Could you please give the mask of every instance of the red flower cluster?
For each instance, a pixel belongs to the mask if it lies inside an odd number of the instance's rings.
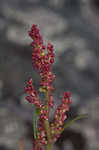
[[[64,121],[67,117],[65,113],[67,112],[65,111],[69,111],[69,103],[66,101],[68,101],[67,97],[64,96],[62,102],[62,103],[57,109],[55,113],[55,123],[57,127],[62,126],[64,122]]]
[[[71,93],[69,92],[65,92],[63,97],[62,100],[62,104],[59,106],[58,107],[55,113],[55,123],[56,129],[60,131],[60,130],[64,123],[64,120],[67,118],[66,113],[67,112],[69,111],[69,106],[71,103],[71,98],[70,100]]]
[[[59,138],[62,131],[63,123],[64,125],[64,120],[67,118],[66,113],[68,110],[69,112],[69,106],[71,103],[71,98],[70,100],[71,93],[69,92],[65,92],[63,97],[62,100],[62,104],[60,104],[60,107],[59,105],[55,112],[55,119],[54,123],[52,123],[50,127],[51,127],[51,134],[52,136],[51,141],[52,143],[56,141],[57,139],[58,138]]]
[[[70,92],[65,92],[63,97],[62,99],[62,103],[57,109],[55,112],[55,119],[54,123],[50,123],[49,121],[49,117],[50,107],[51,109],[54,105],[54,99],[51,93],[54,89],[52,85],[53,80],[55,79],[55,75],[52,72],[51,66],[54,61],[54,57],[53,46],[51,43],[48,43],[47,47],[43,44],[43,40],[38,28],[37,29],[37,25],[34,24],[32,27],[30,32],[29,33],[30,37],[34,40],[33,41],[31,44],[32,48],[33,46],[32,60],[33,66],[35,70],[39,70],[39,74],[41,78],[39,91],[42,92],[44,92],[46,96],[46,104],[44,105],[39,99],[35,90],[31,79],[27,82],[27,86],[25,88],[25,93],[29,95],[27,96],[26,97],[27,101],[28,101],[33,104],[35,104],[36,108],[40,109],[38,125],[37,140],[35,138],[33,142],[34,146],[34,150],[42,150],[43,146],[49,143],[51,144],[56,141],[59,137],[62,131],[63,124],[65,119],[67,118],[66,113],[68,110],[69,112],[69,106],[71,103],[70,96],[71,96]],[[50,133],[47,132],[47,130],[49,127],[49,130],[48,130]]]
[[[39,122],[38,135],[39,146],[42,147],[43,147],[43,145],[47,144],[46,130],[45,129],[44,124],[42,119],[40,119]]]
[[[42,103],[39,99],[38,101],[37,93],[34,88],[33,84],[32,83],[32,79],[29,79],[28,83],[27,81],[27,86],[23,89],[25,89],[25,93],[30,95],[26,96],[27,101],[34,104],[39,108],[40,108],[42,107]]]
[[[43,43],[42,35],[41,37],[38,27],[37,29],[37,25],[34,24],[32,27],[30,32],[29,33],[30,37],[33,39],[33,43],[32,41],[31,45],[33,48],[32,61],[34,69],[38,69],[39,71],[39,75],[40,73],[41,79],[40,85],[42,88],[43,93],[45,89],[45,91],[48,90],[52,91],[54,89],[52,85],[51,84],[55,78],[55,76],[51,71],[51,65],[54,61],[54,56],[55,56],[53,52],[53,45],[50,43],[49,42],[47,46],[47,50],[46,52],[46,47]]]

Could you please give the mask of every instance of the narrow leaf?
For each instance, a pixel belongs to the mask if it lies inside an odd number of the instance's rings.
[[[37,139],[37,115],[38,117],[36,110],[34,110],[33,117],[33,128],[34,134],[34,138]]]
[[[66,123],[63,128],[62,131],[65,131],[63,130],[72,124],[72,123],[78,120],[86,117],[88,115],[84,114],[80,114],[82,115],[79,115]]]

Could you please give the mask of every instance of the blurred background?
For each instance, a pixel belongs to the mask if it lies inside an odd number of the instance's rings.
[[[53,71],[56,75],[56,78],[54,82],[55,91],[54,96],[56,102],[56,106],[60,104],[63,92],[68,90],[72,92],[72,105],[68,117],[70,118],[79,114],[88,114],[88,118],[83,119],[78,121],[65,130],[65,131],[61,136],[60,140],[57,141],[53,149],[74,150],[99,150],[99,90],[99,0],[0,0],[0,150],[19,150],[19,140],[22,139],[24,150],[32,150],[32,126],[33,110],[30,104],[27,103],[25,99],[24,88],[26,81],[31,77],[33,78],[34,84],[37,89],[39,84],[39,79],[38,74],[34,72],[31,59],[32,49],[29,45],[31,41],[30,37],[28,36],[28,32],[33,24],[38,24],[42,35],[44,38],[46,44],[49,41],[53,43],[55,48],[55,56],[56,54],[55,62],[53,66]],[[53,119],[53,111],[50,119]]]

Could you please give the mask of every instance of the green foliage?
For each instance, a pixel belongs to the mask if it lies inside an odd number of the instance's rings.
[[[65,131],[63,130],[72,124],[72,123],[78,120],[86,117],[88,115],[84,114],[80,114],[82,115],[79,115],[76,117],[67,122],[64,126],[62,131]]]
[[[34,109],[33,116],[33,128],[34,134],[34,138],[37,139],[37,134],[38,130],[37,129],[37,122],[38,118],[37,120],[38,116],[38,113],[36,109]]]

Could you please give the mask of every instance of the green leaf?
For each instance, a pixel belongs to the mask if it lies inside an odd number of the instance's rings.
[[[38,107],[36,110],[37,115],[40,115],[41,113],[41,111]]]
[[[72,123],[78,120],[86,117],[88,115],[84,114],[80,114],[82,115],[79,115],[66,123],[63,128],[62,131],[65,131],[63,130],[72,124]]]
[[[38,133],[37,126],[37,116],[38,118],[37,112],[38,111],[34,110],[33,115],[33,128],[34,134],[34,138],[37,139],[37,131]]]

